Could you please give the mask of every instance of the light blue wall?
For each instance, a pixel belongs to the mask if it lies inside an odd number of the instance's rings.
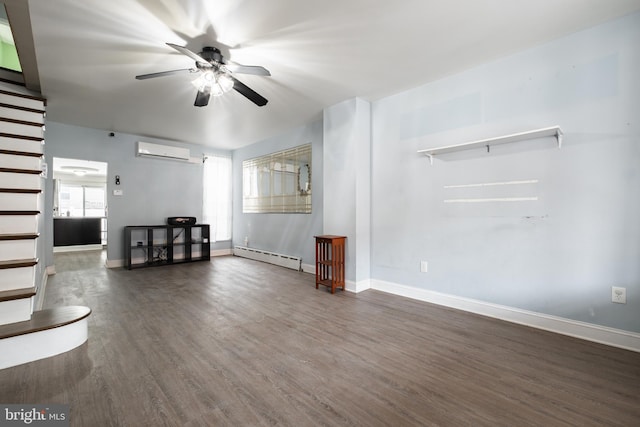
[[[341,225],[370,240],[370,269],[349,271],[351,281],[370,278],[640,333],[640,119],[640,48],[640,13],[569,36],[371,104],[370,226],[365,225],[355,203],[367,187],[355,174],[346,184],[356,197],[346,201],[338,194],[325,194],[323,158],[331,158],[332,168],[353,159],[340,151],[339,143],[323,154],[323,139],[339,129],[342,118],[352,120],[361,100],[348,104],[343,117],[339,112],[340,106],[327,109],[331,123],[317,121],[233,152],[233,244],[242,246],[246,235],[252,247],[303,257],[304,264],[314,263],[313,235],[335,231],[323,228],[323,203],[344,209],[344,223],[329,221],[339,234]],[[115,173],[122,175],[125,196],[115,201],[110,194],[110,244],[109,259],[121,259],[121,227],[135,223],[162,222],[167,215],[191,215],[175,207],[199,205],[194,215],[200,217],[201,170],[171,162],[134,158],[133,151],[138,137],[124,134],[109,139],[106,132],[51,123],[47,125],[46,159],[50,166],[52,155],[109,162],[109,194]],[[242,161],[309,142],[313,143],[313,214],[242,214]],[[436,158],[433,166],[415,151],[559,124],[566,134],[560,151],[551,138],[494,148],[489,155],[484,149]],[[444,200],[521,197],[537,199],[519,202],[450,203]],[[627,305],[611,304],[611,286],[627,287]],[[522,180],[534,181],[529,184],[475,187],[454,186]],[[419,273],[421,260],[428,261],[429,272]],[[51,207],[51,185],[48,181],[46,206]],[[44,218],[51,224],[50,208]]]
[[[640,333],[640,104],[640,14],[635,14],[378,101],[372,104],[372,243],[371,278]],[[427,158],[417,155],[415,151],[556,125],[560,125],[566,134],[560,151],[552,138],[494,148],[489,155],[484,149],[441,157],[431,167]],[[538,201],[465,203],[451,201],[461,199],[527,197]],[[627,287],[627,305],[611,303],[611,286]],[[535,183],[515,185],[453,188],[461,185],[512,181],[532,179]],[[419,273],[420,260],[428,261],[428,273]]]
[[[346,236],[346,254],[345,279],[359,284],[370,279],[370,221],[371,205],[370,201],[371,163],[371,108],[369,103],[361,99],[351,99],[325,109],[323,117],[324,133],[323,145],[324,167],[324,203],[323,234]]]
[[[244,238],[248,237],[249,247],[294,256],[301,256],[304,264],[314,264],[315,252],[313,235],[322,234],[323,190],[322,186],[323,178],[322,139],[323,132],[322,121],[316,121],[274,137],[266,139],[258,143],[233,151],[233,245],[244,246]],[[242,162],[248,159],[280,151],[308,143],[312,143],[312,214],[246,214],[242,212]]]
[[[138,140],[189,148],[192,157],[202,157],[203,151],[214,154],[231,154],[229,152],[211,150],[194,144],[182,144],[134,135],[116,133],[115,137],[109,137],[109,131],[99,130],[51,122],[47,122],[46,129],[45,160],[52,171],[52,157],[60,157],[104,162],[108,163],[107,195],[108,215],[108,239],[107,256],[109,261],[123,260],[123,227],[130,225],[144,225],[165,224],[168,216],[194,216],[200,221],[202,217],[202,174],[203,168],[202,163],[192,163],[161,159],[137,157],[135,151]],[[46,182],[44,218],[47,237],[53,235],[52,205],[53,184],[51,171]],[[53,265],[52,238],[47,239],[46,265]],[[212,249],[225,249],[230,247],[230,242],[217,242],[212,245]],[[117,186],[113,183],[115,175],[120,175],[121,184]],[[113,196],[113,189],[123,190],[123,196]]]

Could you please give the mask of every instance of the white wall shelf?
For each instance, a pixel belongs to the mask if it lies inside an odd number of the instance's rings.
[[[502,136],[475,141],[452,145],[433,148],[428,149],[418,150],[418,154],[423,154],[429,157],[431,165],[433,163],[433,159],[435,155],[457,152],[482,147],[486,147],[488,152],[492,146],[539,138],[550,137],[556,137],[558,148],[561,148],[563,132],[558,125],[550,127],[523,132]]]

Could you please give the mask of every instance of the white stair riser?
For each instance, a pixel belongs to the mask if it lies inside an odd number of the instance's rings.
[[[15,211],[37,211],[39,206],[38,202],[40,199],[39,194],[17,193],[0,193],[0,205],[3,209]]]
[[[70,324],[55,328],[28,334],[7,338],[0,340],[0,369],[4,369],[10,367],[56,355],[72,350],[87,341],[88,335],[88,322],[86,318]]]
[[[20,151],[36,153],[43,153],[44,144],[40,141],[25,140],[23,139],[4,137],[0,137],[0,149],[16,151]]]
[[[40,170],[41,166],[41,160],[39,157],[35,157],[16,155],[4,154],[0,154],[0,168],[28,169],[29,170]]]
[[[8,193],[0,193],[0,206],[2,206],[2,209],[11,210],[39,210],[39,194]]]
[[[44,123],[44,116],[40,113],[33,112],[4,107],[0,106],[0,117],[11,119],[31,122],[36,123]]]
[[[0,291],[29,288],[34,286],[35,280],[35,265],[30,267],[22,267],[16,268],[0,269]]]
[[[33,308],[33,297],[29,298],[25,298],[16,300],[4,301],[0,301],[0,325],[1,325],[30,320]]]
[[[16,123],[3,122],[2,129],[3,127],[3,132],[17,135],[33,137],[44,138],[44,130],[42,127],[25,125]]]
[[[0,188],[19,189],[41,189],[41,176],[33,174],[14,173],[6,172],[0,172]]]
[[[36,233],[38,230],[38,220],[36,215],[0,215],[0,234]],[[15,210],[14,208],[9,210]],[[8,208],[3,208],[8,210]]]
[[[6,240],[0,241],[0,261],[36,258],[36,239],[31,239],[29,240]],[[0,283],[0,288],[3,286]]]
[[[44,110],[44,105],[43,101],[39,100],[14,96],[6,94],[0,94],[0,103],[2,103],[29,108],[35,109]]]

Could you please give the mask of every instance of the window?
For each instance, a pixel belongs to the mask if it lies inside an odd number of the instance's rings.
[[[105,186],[93,186],[72,184],[61,182],[59,187],[58,196],[58,208],[61,216],[80,217],[106,217],[105,200]]]
[[[0,67],[18,72],[22,71],[19,60],[18,55],[10,26],[4,4],[0,3]]]
[[[311,143],[287,150],[243,161],[243,213],[311,213]]]
[[[232,161],[230,157],[210,155],[205,157],[203,176],[203,223],[211,225],[210,238],[213,241],[231,240],[232,230]]]

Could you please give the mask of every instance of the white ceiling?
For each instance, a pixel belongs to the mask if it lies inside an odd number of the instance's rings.
[[[321,117],[323,108],[354,97],[372,100],[399,92],[640,9],[640,0],[365,0],[45,0],[29,0],[29,6],[41,92],[48,101],[47,112],[49,120],[117,132],[122,132],[231,149],[241,147]],[[234,91],[212,100],[207,108],[193,107],[196,91],[188,74],[138,81],[135,75],[192,67],[194,62],[164,44],[168,41],[199,52],[207,45],[220,47],[226,58],[247,65],[262,65],[271,71],[272,77],[235,75],[243,82],[270,100],[266,107],[258,107]]]
[[[106,177],[108,164],[103,162],[90,161],[84,160],[53,157],[53,175],[73,175],[79,173],[84,173],[84,176],[91,177]]]

